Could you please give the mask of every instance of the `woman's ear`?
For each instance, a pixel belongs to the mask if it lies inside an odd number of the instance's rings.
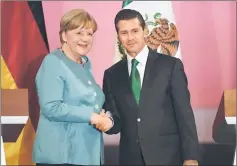
[[[66,32],[64,30],[62,33],[62,38],[65,43],[67,43],[67,39]]]

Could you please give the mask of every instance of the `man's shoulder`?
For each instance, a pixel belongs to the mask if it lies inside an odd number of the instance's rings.
[[[178,58],[172,56],[166,55],[161,53],[155,52],[159,57],[160,58],[163,60],[173,62],[177,60]]]
[[[158,57],[159,61],[162,61],[162,64],[171,65],[171,66],[175,65],[175,64],[179,58],[171,56],[156,52],[157,51],[152,51],[151,49],[152,56],[154,56]]]
[[[123,59],[114,64],[112,66],[105,70],[105,72],[112,73],[114,74],[120,71],[120,68],[124,65],[122,64],[126,63],[126,59]]]

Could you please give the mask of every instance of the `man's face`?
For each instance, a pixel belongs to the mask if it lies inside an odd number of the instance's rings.
[[[145,35],[139,20],[136,18],[128,20],[120,20],[117,25],[118,33],[117,31],[118,37],[118,39],[126,50],[129,55],[134,57],[139,53],[141,52],[145,45],[145,41],[144,37]]]

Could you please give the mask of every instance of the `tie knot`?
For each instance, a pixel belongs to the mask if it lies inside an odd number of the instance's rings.
[[[136,68],[136,66],[137,66],[139,62],[134,58],[133,60],[132,58],[132,68]]]

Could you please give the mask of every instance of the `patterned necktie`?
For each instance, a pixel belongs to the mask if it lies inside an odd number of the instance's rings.
[[[138,71],[137,68],[136,68],[139,62],[134,58],[133,60],[132,58],[132,63],[131,76],[131,80],[132,90],[136,100],[137,104],[139,103],[140,95],[141,86],[140,81],[140,76]]]

